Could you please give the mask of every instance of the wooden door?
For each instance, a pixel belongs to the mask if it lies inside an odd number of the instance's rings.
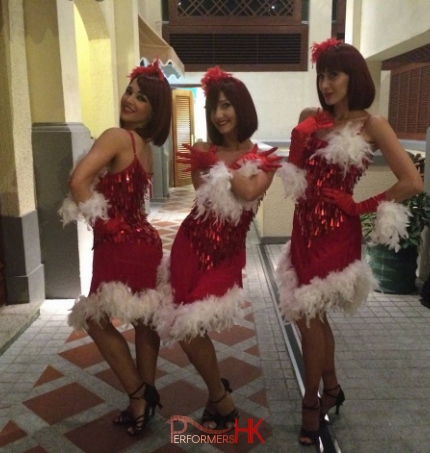
[[[184,170],[188,165],[176,162],[177,152],[188,152],[181,144],[194,144],[194,105],[193,94],[191,90],[182,90],[176,89],[172,91],[173,101],[172,135],[173,155],[173,183],[174,187],[178,187],[192,184],[190,172],[185,172]]]

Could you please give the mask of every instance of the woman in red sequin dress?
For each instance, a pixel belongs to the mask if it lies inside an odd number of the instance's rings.
[[[182,153],[182,161],[191,165],[193,183],[196,189],[196,199],[194,207],[179,229],[171,251],[171,281],[173,292],[173,308],[165,320],[170,338],[178,341],[190,360],[202,377],[208,389],[209,401],[202,418],[204,425],[211,428],[231,428],[238,414],[229,394],[230,390],[228,381],[220,378],[216,354],[208,332],[212,330],[220,331],[233,325],[241,317],[242,291],[242,270],[245,265],[245,244],[246,236],[261,200],[271,183],[279,158],[273,154],[274,149],[262,153],[249,139],[258,126],[256,110],[248,90],[242,82],[217,67],[209,69],[202,81],[206,96],[206,121],[210,143],[198,143],[189,149],[190,153]]]
[[[162,258],[162,247],[159,235],[147,220],[144,210],[145,195],[150,184],[152,161],[151,142],[160,146],[166,139],[170,129],[171,107],[171,89],[156,61],[147,67],[136,67],[130,76],[130,82],[121,100],[120,111],[120,127],[113,127],[102,133],[86,156],[78,163],[71,176],[69,184],[71,195],[63,204],[61,211],[65,222],[82,219],[94,228],[94,243],[93,274],[89,296],[82,296],[77,299],[68,320],[73,329],[87,331],[129,395],[129,407],[114,419],[114,423],[127,425],[129,435],[139,434],[147,423],[151,412],[159,402],[159,396],[154,386],[156,366],[160,340],[152,325],[153,316],[159,307],[161,298],[157,290],[157,271]],[[134,362],[126,340],[111,322],[115,319],[123,323],[132,323],[135,329],[136,365]]]
[[[302,427],[298,441],[305,446],[318,443],[319,425],[324,419],[329,409],[336,406],[337,410],[346,399],[336,377],[334,357],[334,339],[326,313],[328,309],[337,309],[351,314],[365,300],[376,283],[367,264],[361,260],[361,232],[360,215],[369,212],[377,212],[377,225],[372,240],[396,248],[400,236],[406,235],[407,211],[399,202],[422,191],[422,181],[411,160],[399,143],[394,132],[384,118],[366,112],[374,100],[375,88],[365,61],[361,55],[353,46],[331,39],[313,47],[313,60],[316,64],[318,94],[323,110],[307,109],[302,112],[299,125],[292,132],[289,158],[280,171],[288,194],[296,200],[291,241],[287,243],[277,269],[277,275],[280,293],[280,308],[286,320],[296,322],[301,335],[304,369],[305,391],[302,404]],[[398,181],[384,192],[358,203],[352,199],[353,187],[365,172],[377,148],[381,152]],[[322,398],[317,398],[321,380],[323,385]]]

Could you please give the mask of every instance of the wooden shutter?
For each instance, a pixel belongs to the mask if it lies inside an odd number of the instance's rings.
[[[183,170],[188,166],[180,163],[176,161],[178,151],[183,152],[188,152],[181,144],[193,144],[194,140],[194,114],[193,93],[189,90],[172,90],[173,102],[173,167],[174,179],[173,183],[175,187],[189,185],[192,183],[190,173]]]
[[[388,118],[391,125],[400,139],[410,139],[425,140],[426,133],[427,129],[430,125],[430,64],[412,64],[392,69],[391,74],[390,90],[389,113]]]

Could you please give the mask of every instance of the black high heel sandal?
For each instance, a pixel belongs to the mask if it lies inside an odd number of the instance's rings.
[[[339,415],[340,411],[340,407],[344,402],[346,398],[344,393],[340,385],[338,385],[330,389],[323,389],[323,399],[325,395],[334,400],[334,404],[328,408],[324,413],[322,410],[322,404],[321,405],[321,410],[320,419],[322,423],[326,423],[325,417],[330,409],[333,407],[336,407],[335,415]],[[337,390],[339,391],[335,394],[332,393]]]
[[[226,397],[228,393],[233,393],[228,380],[224,378],[221,378],[221,381],[224,387],[225,393],[219,400],[215,401],[209,401],[205,408],[201,418],[202,424],[207,428],[214,429],[231,428],[227,425],[230,423],[234,423],[235,419],[239,418],[238,410],[235,408],[228,414],[224,416],[218,413],[218,412],[214,406],[222,401]],[[214,425],[213,427],[205,425],[212,422]],[[211,408],[213,409],[211,412]]]
[[[117,425],[129,425],[132,423],[133,419],[133,414],[127,409],[120,412],[117,417],[112,420],[113,423]]]
[[[145,427],[149,422],[149,418],[154,416],[156,407],[162,408],[163,407],[160,401],[160,397],[155,387],[145,383],[143,383],[136,391],[129,395],[130,399],[142,400],[146,402],[146,405],[143,414],[135,418],[131,417],[132,419],[130,426],[127,431],[128,435],[135,436],[141,433]],[[134,396],[145,386],[143,393],[140,397]]]
[[[128,408],[120,412],[118,416],[112,420],[113,423],[119,425],[130,425],[133,421],[133,415],[131,411]],[[129,398],[132,398],[141,390],[142,386],[141,385],[138,389],[129,395],[128,394]]]
[[[317,445],[319,442],[319,428],[316,430],[308,430],[302,426],[300,430],[298,440],[300,444],[304,446],[308,446]],[[315,411],[315,415],[319,417],[320,409],[320,404],[319,399],[314,406],[306,406],[302,403],[302,411]],[[308,440],[303,440],[304,437]],[[303,424],[303,419],[302,422]]]

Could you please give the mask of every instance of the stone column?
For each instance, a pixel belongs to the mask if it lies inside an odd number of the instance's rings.
[[[92,142],[89,130],[82,123],[34,123],[33,128],[33,153],[40,235],[42,260],[45,266],[46,296],[49,299],[74,298],[83,293],[87,293],[91,278],[92,248],[92,232],[82,223],[63,226],[57,211],[68,192],[68,181],[70,172],[79,157],[90,149]]]
[[[45,297],[44,284],[44,271],[41,259],[38,223],[35,201],[33,167],[31,144],[31,116],[29,98],[29,92],[26,81],[28,77],[24,25],[23,1],[1,1],[0,6],[0,131],[1,141],[0,164],[0,239],[3,245],[4,279],[5,277],[7,304],[12,304],[43,301]]]

